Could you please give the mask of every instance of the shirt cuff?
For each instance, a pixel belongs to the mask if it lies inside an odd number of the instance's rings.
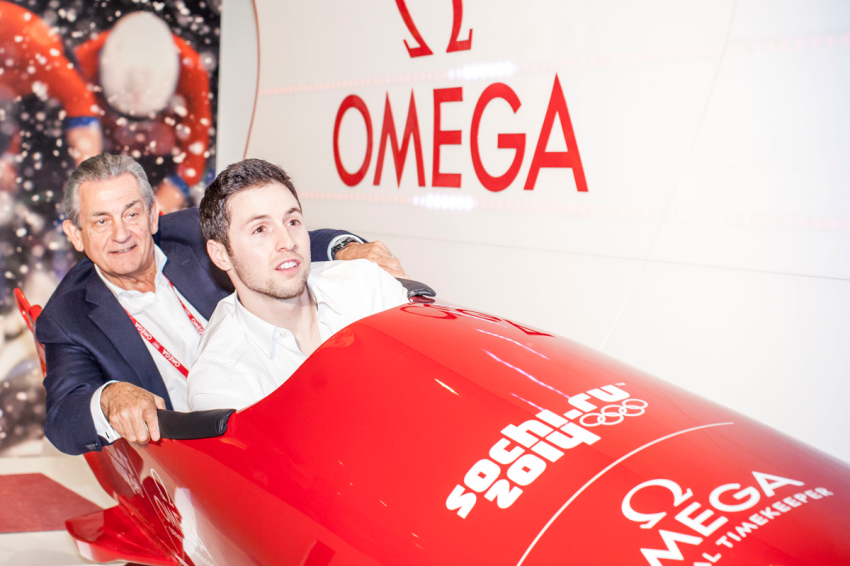
[[[329,261],[334,261],[335,259],[332,255],[332,251],[333,247],[337,245],[341,240],[348,238],[352,239],[362,244],[365,242],[362,239],[352,234],[342,234],[332,239],[327,249],[327,256]]]
[[[106,439],[111,443],[122,437],[112,427],[104,415],[100,403],[103,389],[110,384],[118,382],[116,380],[112,380],[99,387],[95,392],[92,397],[90,405],[90,409],[97,434]]]

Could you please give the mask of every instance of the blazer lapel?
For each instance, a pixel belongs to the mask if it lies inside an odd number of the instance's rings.
[[[136,380],[127,375],[126,381],[133,382],[165,399],[170,409],[170,400],[158,370],[143,340],[124,309],[93,270],[86,287],[86,300],[95,306],[88,316],[106,336],[136,374]]]
[[[224,296],[213,282],[208,273],[203,267],[192,252],[186,246],[167,241],[161,248],[168,259],[163,269],[164,274],[199,313],[209,320],[218,303]]]

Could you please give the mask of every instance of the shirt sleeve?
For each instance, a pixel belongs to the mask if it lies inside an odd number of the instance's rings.
[[[377,269],[378,284],[377,287],[379,295],[379,300],[382,306],[382,310],[409,303],[407,291],[401,283],[394,277],[373,263]]]
[[[107,386],[113,383],[117,383],[117,381],[113,380],[104,384],[97,389],[92,396],[90,404],[90,410],[97,434],[112,443],[122,437],[110,424],[103,413],[100,403],[103,389]]]
[[[232,365],[223,363],[218,364],[212,359],[196,359],[188,379],[188,400],[189,406],[192,411],[219,409],[242,409],[254,403],[263,398],[262,392],[255,391],[254,381],[248,377],[234,374]],[[229,371],[221,371],[230,365]]]

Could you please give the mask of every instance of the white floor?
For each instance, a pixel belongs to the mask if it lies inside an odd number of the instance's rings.
[[[42,456],[32,457],[14,457],[0,458],[0,475],[32,473],[41,473],[67,488],[75,492],[103,508],[114,506],[114,501],[101,489],[83,457],[74,457],[61,454],[45,441]],[[9,566],[80,566],[94,564],[79,555],[70,536],[65,530],[31,533],[20,533],[0,534],[0,565]],[[113,562],[112,565],[123,565],[123,562]]]

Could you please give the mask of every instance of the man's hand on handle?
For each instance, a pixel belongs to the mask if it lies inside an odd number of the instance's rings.
[[[160,440],[160,434],[157,415],[157,409],[167,409],[162,398],[143,389],[126,382],[116,382],[105,387],[102,392],[100,402],[103,413],[114,430],[128,441],[142,444],[146,444],[152,440],[156,442]]]
[[[397,278],[411,279],[404,271],[399,260],[390,251],[386,245],[379,241],[362,244],[353,241],[336,253],[335,259],[342,260],[367,259],[377,264],[391,275]]]

